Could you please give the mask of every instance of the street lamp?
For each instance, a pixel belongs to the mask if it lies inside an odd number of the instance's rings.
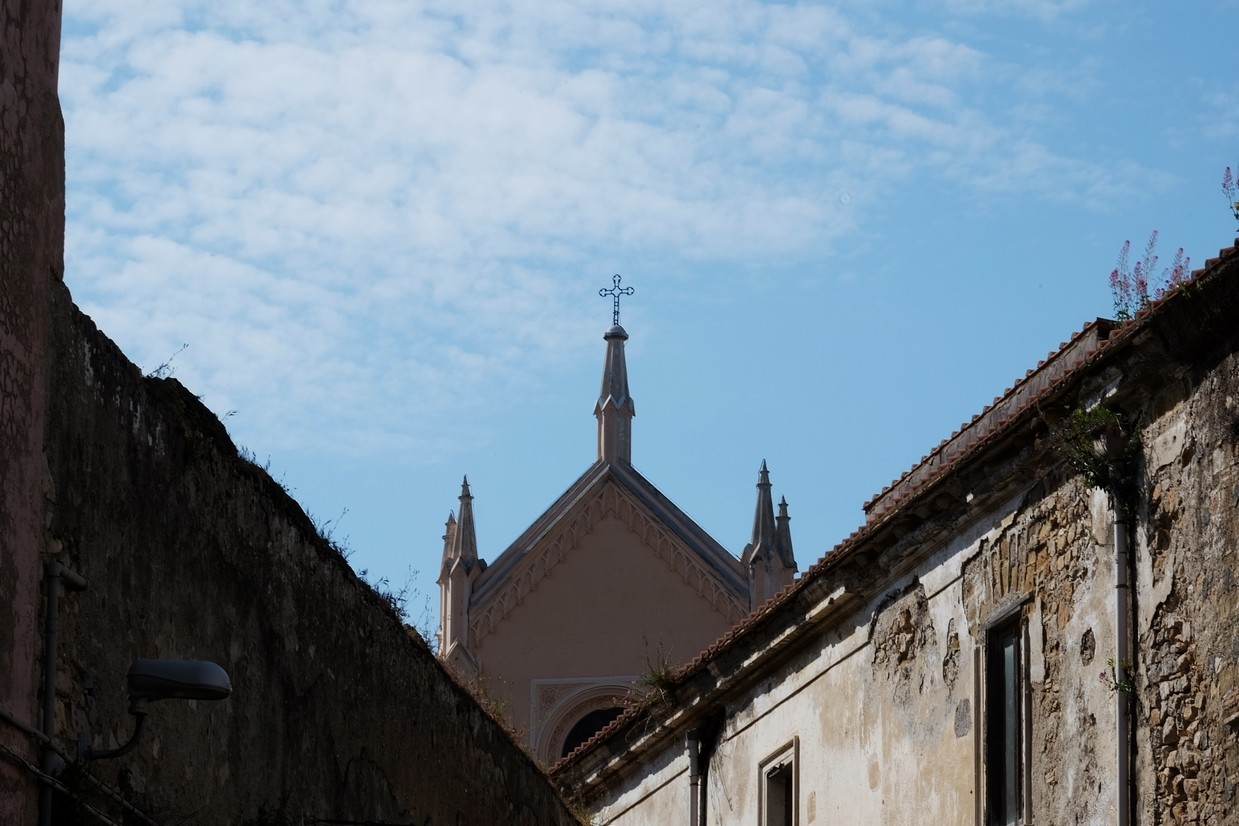
[[[216,663],[203,660],[141,659],[135,661],[128,670],[127,685],[130,701],[129,713],[135,717],[135,729],[128,742],[115,749],[97,750],[84,743],[79,743],[79,758],[85,760],[107,759],[122,756],[134,748],[141,735],[150,702],[166,699],[220,700],[229,697],[233,688],[227,671]]]

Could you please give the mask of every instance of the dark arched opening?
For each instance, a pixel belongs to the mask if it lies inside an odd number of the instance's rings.
[[[565,757],[621,714],[623,710],[621,707],[611,707],[591,711],[583,717],[571,728],[564,742],[561,757]]]

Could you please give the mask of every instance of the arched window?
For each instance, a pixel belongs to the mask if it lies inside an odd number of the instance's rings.
[[[572,726],[565,739],[560,756],[565,757],[621,714],[623,709],[617,706],[593,710],[586,714]]]
[[[545,765],[550,766],[579,746],[620,715],[634,697],[634,686],[640,677],[616,675],[607,677],[573,678],[534,681],[535,697],[531,718],[531,744],[535,757]]]

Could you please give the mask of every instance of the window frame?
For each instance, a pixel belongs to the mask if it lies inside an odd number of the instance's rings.
[[[1020,599],[994,615],[985,625],[984,647],[980,657],[982,699],[981,754],[979,778],[983,790],[980,823],[984,826],[1021,826],[1031,822],[1031,733],[1028,624],[1024,609],[1027,599]]]
[[[758,794],[759,822],[760,826],[798,826],[800,819],[799,808],[800,788],[799,765],[799,737],[794,738],[761,761],[758,767]],[[787,807],[784,814],[772,817],[768,807],[774,803],[771,792],[772,781],[787,783]],[[775,775],[786,776],[786,781],[776,781]]]

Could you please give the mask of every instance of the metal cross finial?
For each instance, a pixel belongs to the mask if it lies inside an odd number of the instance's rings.
[[[603,297],[612,296],[614,300],[613,305],[613,324],[619,326],[620,302],[620,296],[632,296],[635,291],[632,286],[620,288],[621,277],[618,273],[613,276],[613,287],[610,289],[599,289],[599,295]]]

